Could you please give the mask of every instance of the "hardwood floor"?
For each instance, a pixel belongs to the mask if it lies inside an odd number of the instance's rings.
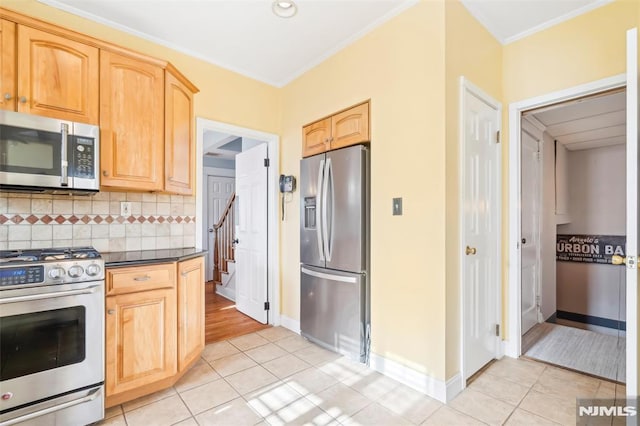
[[[268,328],[271,326],[262,324],[243,314],[235,309],[235,302],[227,299],[215,293],[213,281],[205,283],[205,340],[207,344],[228,339]]]

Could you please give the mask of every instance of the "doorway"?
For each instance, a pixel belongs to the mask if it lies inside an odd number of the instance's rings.
[[[243,314],[237,310],[243,307],[234,305],[238,294],[247,294],[241,290],[248,281],[255,287],[250,294],[261,294],[260,311],[246,312],[247,316],[253,316],[257,323],[279,325],[279,317],[278,254],[277,221],[278,215],[277,204],[278,148],[279,136],[208,120],[197,117],[197,171],[196,209],[203,220],[196,228],[196,243],[208,251],[207,279],[211,278],[206,288],[212,292],[216,289],[215,297],[209,297],[210,303],[222,308],[216,310],[207,305],[207,324],[215,322],[215,316],[220,317],[220,312]],[[223,200],[229,192],[238,190],[236,178],[236,166],[242,156],[256,149],[260,150],[260,175],[261,197],[250,197],[261,205],[250,209],[238,209],[250,198],[245,196],[244,203],[238,197],[234,200]],[[250,262],[243,262],[243,266],[234,263],[234,254],[241,248],[236,236],[245,228],[244,223],[260,222],[264,234],[259,244],[264,255],[257,273],[242,273],[238,270]],[[213,253],[217,250],[213,231],[222,218],[215,218],[216,213],[223,217],[226,213],[229,217],[226,238],[232,254],[222,257],[230,260],[226,273],[214,277]],[[242,321],[226,321],[234,327],[233,333],[240,332]],[[227,297],[230,305],[222,306],[225,302]],[[243,238],[243,243],[249,242],[250,238]],[[223,285],[221,275],[226,275]],[[238,282],[238,275],[245,277]],[[259,221],[252,216],[260,215]],[[251,332],[256,330],[246,329]]]
[[[626,96],[624,87],[521,112],[521,256],[521,317],[522,355],[556,365],[621,383],[625,383],[625,281],[625,267],[615,258],[624,256],[626,215]]]
[[[505,354],[515,358],[522,356],[521,311],[521,222],[520,207],[521,197],[521,118],[524,111],[540,108],[620,88],[627,87],[627,138],[626,142],[627,188],[626,198],[627,202],[627,248],[630,254],[625,260],[629,262],[626,271],[626,314],[627,318],[626,343],[626,387],[628,395],[637,395],[637,326],[635,320],[637,316],[636,290],[633,284],[637,282],[637,270],[635,266],[635,254],[637,250],[637,165],[637,94],[637,36],[634,29],[627,34],[628,74],[623,74],[511,104],[509,110],[509,156],[509,200],[509,277],[508,324],[509,336],[514,336],[505,342]]]

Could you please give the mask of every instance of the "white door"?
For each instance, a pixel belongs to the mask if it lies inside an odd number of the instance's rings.
[[[207,265],[206,278],[210,282],[213,278],[214,234],[214,227],[220,219],[229,200],[235,189],[235,180],[231,177],[215,176],[207,175],[207,216],[208,244],[209,252],[207,258]]]
[[[521,163],[521,291],[521,330],[522,336],[538,322],[538,294],[540,275],[539,261],[540,245],[540,185],[541,181],[540,170],[540,142],[527,132],[522,130]]]
[[[500,104],[488,98],[484,101],[465,86],[463,88],[463,116],[464,130],[462,146],[462,210],[461,227],[462,237],[461,254],[463,305],[463,371],[465,380],[497,356],[499,342],[497,327],[499,323],[500,255],[500,194],[501,188],[500,177],[500,146],[497,142],[499,126]]]
[[[627,101],[626,105],[627,137],[627,160],[626,164],[627,176],[627,207],[626,216],[627,224],[626,243],[627,265],[626,284],[627,292],[626,305],[627,315],[626,322],[627,326],[626,335],[626,382],[627,396],[631,398],[639,395],[638,382],[638,274],[637,264],[639,231],[638,226],[638,163],[640,159],[638,148],[638,140],[640,136],[638,122],[640,118],[638,108],[638,78],[638,33],[637,28],[627,31]]]
[[[264,308],[267,301],[267,169],[265,162],[267,155],[267,144],[265,143],[236,155],[236,196],[237,220],[235,237],[237,241],[235,248],[236,270],[236,309],[262,323],[268,323],[268,311]]]

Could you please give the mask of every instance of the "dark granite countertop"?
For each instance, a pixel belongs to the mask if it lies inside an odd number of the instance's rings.
[[[208,251],[203,249],[189,248],[179,248],[175,249],[168,249],[148,250],[134,251],[114,252],[100,253],[105,262],[105,267],[132,266],[146,264],[180,261],[204,255]]]

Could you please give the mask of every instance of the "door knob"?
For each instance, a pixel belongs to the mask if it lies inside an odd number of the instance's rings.
[[[521,241],[522,244],[526,244],[527,242],[526,238],[522,238]]]
[[[215,232],[214,231],[214,229],[212,228],[208,228],[208,232],[211,233]]]
[[[617,265],[626,264],[626,258],[618,255],[613,255],[611,259],[613,265]]]
[[[4,95],[4,99],[8,101],[12,99],[12,97],[10,93],[5,93]]]
[[[475,255],[477,251],[475,247],[472,247],[466,246],[465,253],[467,255]]]
[[[25,103],[27,102],[27,98],[23,96],[19,97],[19,102],[24,104]]]

